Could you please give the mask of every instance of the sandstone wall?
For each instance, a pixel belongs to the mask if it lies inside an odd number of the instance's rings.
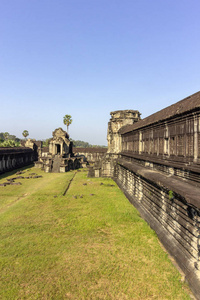
[[[199,260],[200,254],[200,208],[199,197],[200,189],[189,184],[167,176],[156,171],[146,169],[146,168],[118,160],[116,181],[132,204],[137,208],[141,215],[150,225],[155,231],[163,245],[174,258],[184,273],[184,274],[198,300],[200,293],[200,283],[199,279],[200,273],[200,264]]]
[[[104,156],[107,151],[107,148],[102,147],[86,148],[79,148],[73,147],[73,152],[75,155],[79,155],[83,157],[84,158],[89,162],[87,163],[94,163],[101,160]]]
[[[5,172],[10,171],[14,169],[22,167],[33,163],[35,159],[35,153],[32,149],[19,147],[20,148],[0,148],[0,174],[4,173]]]
[[[124,133],[122,137],[122,152],[127,153],[131,152],[135,154],[146,155],[159,158],[190,163],[200,163],[200,112],[199,111],[195,112],[189,112],[181,116],[171,119],[159,124],[150,124],[144,128],[138,128],[130,132]]]
[[[168,251],[174,258],[184,273],[189,284],[196,298],[200,300],[200,184],[200,92],[199,92],[151,116],[132,125],[122,127],[118,133],[121,137],[121,151],[115,161],[115,166],[112,175],[129,200],[137,208],[141,215],[150,225],[154,229],[160,240]]]

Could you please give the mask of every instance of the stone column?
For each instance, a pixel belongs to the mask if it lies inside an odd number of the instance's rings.
[[[194,161],[196,161],[198,157],[198,119],[196,113],[194,116]]]
[[[139,154],[141,154],[143,150],[142,147],[143,149],[142,138],[142,133],[140,130],[139,135]]]

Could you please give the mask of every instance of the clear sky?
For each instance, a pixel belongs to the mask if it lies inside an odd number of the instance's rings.
[[[22,130],[29,130],[29,138],[44,139],[51,137],[54,129],[60,127],[65,128],[63,121],[63,115],[68,114],[72,115],[73,122],[70,126],[69,131],[71,139],[87,141],[92,144],[106,145],[107,126],[111,111],[127,109],[140,110],[143,118],[196,92],[200,90],[200,0],[0,0],[0,132],[8,132],[22,139]]]

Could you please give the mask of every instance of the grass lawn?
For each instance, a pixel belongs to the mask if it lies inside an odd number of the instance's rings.
[[[155,234],[141,218],[136,210],[129,202],[118,187],[111,179],[101,178],[87,178],[87,174],[84,170],[65,173],[46,173],[34,168],[26,168],[21,176],[27,176],[31,173],[36,173],[43,178],[17,179],[22,185],[9,185],[4,187],[0,186],[0,299],[121,299],[190,299],[190,291],[186,284],[181,282],[181,277],[161,247]],[[0,184],[15,176],[14,172],[0,177]],[[72,178],[69,189],[65,192]]]

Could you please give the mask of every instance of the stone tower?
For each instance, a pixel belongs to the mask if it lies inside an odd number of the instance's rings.
[[[108,144],[108,149],[107,153],[109,153],[116,154],[121,152],[121,137],[118,132],[120,128],[127,125],[131,125],[136,122],[140,120],[140,112],[136,110],[119,110],[110,113],[111,117],[111,118],[108,124],[107,136]]]
[[[117,158],[118,158],[121,151],[121,136],[119,133],[119,131],[122,127],[130,125],[140,120],[140,116],[141,114],[139,111],[135,110],[120,110],[118,111],[110,112],[111,118],[108,124],[107,138],[108,142],[108,150],[104,157],[100,163],[100,167],[96,169],[96,173],[103,177],[114,177],[115,175],[115,167]]]
[[[141,114],[139,111],[135,110],[119,110],[110,113],[111,117],[110,121],[108,123],[107,137],[108,143],[108,150],[103,158],[95,163],[95,165],[90,167],[89,169],[88,176],[91,177],[114,177],[115,175],[115,171],[116,161],[120,154],[121,150],[121,136],[119,132],[120,129],[125,126],[131,125],[136,122],[140,120],[140,116]]]

